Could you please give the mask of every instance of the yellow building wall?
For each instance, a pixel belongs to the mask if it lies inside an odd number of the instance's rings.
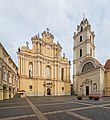
[[[105,72],[105,96],[110,96],[110,70],[109,70]]]

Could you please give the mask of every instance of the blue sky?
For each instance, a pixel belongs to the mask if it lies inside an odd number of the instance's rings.
[[[31,47],[31,37],[35,35],[40,34],[47,28],[49,28],[51,33],[54,35],[55,41],[55,42],[59,41],[59,42],[63,48],[63,53],[65,53],[68,58],[72,63],[73,57],[73,34],[83,17],[83,13],[85,13],[86,18],[88,19],[90,23],[95,34],[95,47],[96,45],[95,54],[96,58],[103,64],[105,64],[106,60],[110,58],[110,27],[110,0],[1,0],[0,3],[0,41],[6,49],[16,64],[17,64],[17,54],[16,54],[18,47],[20,47],[25,44],[27,40],[30,44]]]

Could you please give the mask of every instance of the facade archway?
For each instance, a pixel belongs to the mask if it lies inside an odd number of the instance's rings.
[[[47,88],[47,95],[51,95],[51,89],[49,88]]]
[[[80,87],[80,92],[84,93],[83,94],[88,96],[92,91],[92,80],[88,79],[86,79],[82,84]]]

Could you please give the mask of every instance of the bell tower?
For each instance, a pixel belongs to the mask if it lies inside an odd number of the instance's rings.
[[[83,19],[80,23],[81,24],[77,26],[77,30],[78,31],[74,32],[73,41],[74,39],[73,55],[73,81],[75,94],[77,94],[78,90],[77,92],[77,72],[79,68],[80,63],[86,58],[89,57],[95,57],[95,53],[94,55],[95,52],[94,39],[95,36],[93,31],[91,31],[91,26],[88,21],[87,18],[86,20],[84,16]]]

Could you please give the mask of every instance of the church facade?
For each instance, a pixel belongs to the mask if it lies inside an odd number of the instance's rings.
[[[35,35],[35,36],[31,38],[32,44],[32,49],[29,48],[27,42],[27,46],[23,46],[20,48],[19,48],[17,53],[18,55],[19,76],[20,84],[20,90],[26,91],[25,92],[28,97],[29,96],[45,96],[52,95],[50,96],[65,95],[70,95],[70,85],[71,87],[70,80],[70,62],[65,56],[65,54],[61,55],[62,49],[61,45],[57,42],[56,44],[54,41],[54,36],[50,33],[48,29],[41,34],[41,37]]]
[[[75,94],[80,94],[87,95],[94,94],[98,93],[97,94],[109,96],[110,94],[110,71],[109,73],[110,67],[110,60],[107,60],[106,64],[104,65],[101,64],[95,57],[95,52],[94,37],[95,37],[94,33],[91,29],[91,25],[90,25],[88,20],[84,18],[83,19],[80,24],[80,25],[77,26],[77,32],[74,32],[74,37],[73,35],[74,40],[73,55],[74,53],[73,64],[73,78],[74,90]]]
[[[1,43],[0,44],[0,100],[8,99],[13,98],[15,94],[16,94],[19,87],[19,83],[17,73],[18,73],[18,69],[16,65],[13,61],[12,59],[5,49]]]

